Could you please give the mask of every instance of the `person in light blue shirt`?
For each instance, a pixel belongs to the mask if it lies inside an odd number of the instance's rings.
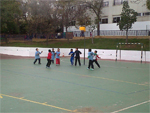
[[[91,66],[91,70],[94,70],[93,61],[93,56],[94,54],[91,50],[90,48],[88,54],[89,64],[87,69],[90,69]]]
[[[40,65],[41,64],[40,60],[41,62],[40,57],[39,55],[44,51],[39,52],[38,48],[36,48],[35,57],[34,65],[38,59]]]
[[[52,48],[52,53],[51,51],[52,57],[51,56],[51,61],[54,65],[55,53],[54,48]]]
[[[59,47],[56,53],[55,52],[56,56],[56,65],[60,65],[60,50]]]

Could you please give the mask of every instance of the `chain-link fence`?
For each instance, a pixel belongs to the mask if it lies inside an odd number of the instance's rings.
[[[39,39],[48,39],[46,38],[51,39],[55,39],[66,38],[66,33],[58,33],[44,34],[40,34],[33,33],[29,34],[0,34],[0,38],[1,42],[5,41],[5,39],[14,40],[23,40],[30,41],[34,38]],[[73,33],[71,32],[72,33],[67,33],[68,38],[73,38]]]

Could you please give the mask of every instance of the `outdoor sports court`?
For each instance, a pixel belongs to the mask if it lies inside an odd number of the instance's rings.
[[[82,66],[71,66],[69,58],[61,58],[61,65],[59,66],[52,64],[50,69],[44,68],[47,62],[46,58],[41,58],[41,65],[33,65],[34,58],[16,57],[15,56],[3,55],[1,53],[1,61],[0,59],[1,67],[1,90],[0,94],[1,112],[46,112],[51,113],[55,112],[60,113],[78,112],[83,113],[104,113],[109,112],[116,113],[118,112],[123,113],[134,112],[149,113],[150,96],[149,77],[149,63],[121,62],[98,60],[101,67],[100,69],[94,64],[95,70],[93,71],[87,69],[88,60],[86,60],[86,66],[83,65],[83,60],[81,59]]]

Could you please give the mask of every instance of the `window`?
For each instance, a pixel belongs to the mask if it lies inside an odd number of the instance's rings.
[[[120,17],[113,17],[113,23],[118,23],[120,21]]]
[[[105,19],[101,19],[101,23],[103,24],[108,23],[108,18],[103,18]]]
[[[109,1],[105,1],[107,2],[103,2],[103,7],[108,7],[109,5]]]
[[[100,23],[100,24],[104,24],[108,23],[108,17],[103,17],[103,18],[99,20],[96,18],[95,20],[95,24]]]
[[[142,13],[137,13],[137,16],[142,16]]]
[[[142,16],[150,15],[150,12],[146,12],[142,14],[144,15]]]
[[[123,4],[124,1],[127,1],[128,3],[128,0],[114,0],[114,5],[119,5]]]
[[[147,12],[143,13],[137,13],[137,16],[145,16],[150,15],[150,12]]]

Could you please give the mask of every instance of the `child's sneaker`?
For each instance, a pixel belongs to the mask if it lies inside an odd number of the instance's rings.
[[[93,71],[95,69],[90,69]]]
[[[87,69],[89,69],[88,67]]]

